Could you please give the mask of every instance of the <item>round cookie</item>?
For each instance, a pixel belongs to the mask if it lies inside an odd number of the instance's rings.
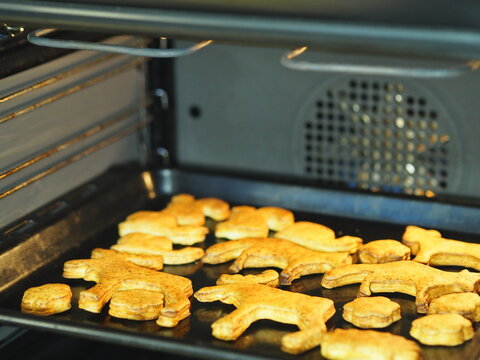
[[[21,311],[25,313],[29,313],[42,316],[46,316],[66,311],[71,308],[71,303],[72,293],[70,288],[67,284],[53,283],[27,289],[24,293],[21,304]]]
[[[472,338],[474,334],[473,328],[471,322],[458,314],[432,314],[417,319],[413,321],[409,334],[423,344],[428,345],[437,345],[454,346],[459,345]]]
[[[401,318],[400,305],[383,296],[378,296],[374,297],[360,297],[344,305],[343,310],[343,318],[356,326],[362,328],[383,328],[388,326]]]
[[[114,317],[133,320],[152,320],[158,318],[163,307],[164,303],[164,295],[161,293],[143,289],[134,289],[132,290],[123,290],[115,292],[111,297],[109,309],[109,314]]]
[[[476,322],[480,321],[480,296],[475,293],[471,292],[469,293],[455,293],[442,296],[433,300],[430,304],[428,310],[428,314],[435,314],[456,313],[466,318],[471,321]]]
[[[388,239],[378,240],[372,241],[360,247],[358,254],[361,263],[378,264],[410,259],[411,251],[409,247],[396,240]]]

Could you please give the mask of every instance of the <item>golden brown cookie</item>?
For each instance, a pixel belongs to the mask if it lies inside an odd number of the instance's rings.
[[[372,330],[346,329],[337,328],[333,331],[326,333],[321,343],[321,355],[328,359],[343,360],[369,360],[373,359],[378,360],[421,360],[421,349],[415,342],[400,336],[389,333]]]
[[[257,213],[261,215],[265,220],[269,229],[275,231],[279,231],[290,225],[294,223],[294,214],[290,211],[282,208],[276,207],[261,207],[257,209]]]
[[[187,264],[200,259],[204,256],[204,250],[197,247],[187,247],[173,251],[173,244],[171,240],[167,238],[149,234],[139,233],[130,233],[118,239],[116,244],[115,244],[110,248],[118,252],[128,254],[134,254],[146,256],[158,256],[162,258],[164,264],[169,265]]]
[[[470,292],[468,293],[457,293],[445,295],[435,299],[430,304],[428,310],[428,314],[437,314],[456,313],[466,318],[471,321],[476,322],[480,321],[480,296],[476,293]]]
[[[159,292],[164,295],[165,303],[156,322],[159,326],[172,327],[190,314],[190,302],[189,297],[193,292],[191,281],[186,278],[162,272],[153,271],[122,260],[117,258],[107,257],[98,259],[84,259],[72,260],[65,262],[63,272],[64,278],[82,278],[87,281],[95,281],[97,285],[80,293],[79,302],[79,308],[95,313],[99,313],[115,292],[120,290],[143,289]]]
[[[35,287],[32,287],[26,290],[23,295],[21,305],[21,312],[44,316],[46,316],[63,312],[69,310],[71,307],[72,292],[69,286],[65,284],[55,283],[51,283]]]
[[[335,308],[332,300],[324,298],[291,292],[259,284],[238,283],[203,288],[195,292],[194,296],[198,301],[205,302],[220,301],[224,303],[234,305],[237,309],[225,316],[215,321],[212,325],[212,333],[214,337],[223,340],[235,340],[254,322],[261,319],[269,319],[278,322],[297,325],[301,330],[285,335],[281,341],[281,350],[294,354],[298,354],[318,346],[326,330],[325,322],[335,313]]]
[[[413,255],[416,255],[413,260],[425,264],[442,266],[447,265],[467,267],[480,270],[480,244],[464,242],[456,240],[446,239],[441,236],[441,233],[435,230],[428,230],[415,226],[407,226],[403,235],[402,242],[411,248]]]
[[[275,267],[283,269],[280,275],[280,283],[283,285],[289,285],[293,280],[305,275],[323,273],[335,267],[352,262],[352,258],[347,252],[339,253],[330,253],[311,250],[286,240],[271,238],[246,238],[242,239],[226,241],[212,245],[205,251],[205,255],[202,259],[202,263],[212,264],[216,264],[225,262],[236,259],[230,267],[230,271],[237,273],[244,268],[267,267]]]
[[[377,264],[405,260],[410,260],[410,248],[404,245],[400,241],[389,239],[383,239],[381,240],[375,240],[361,246],[358,252],[359,259],[361,263]]]
[[[98,259],[108,257],[121,259],[132,263],[145,268],[155,270],[159,270],[163,269],[163,264],[164,262],[162,257],[157,255],[138,255],[118,252],[114,250],[98,248],[94,248],[91,253],[91,259]]]
[[[328,289],[350,284],[361,283],[358,296],[369,296],[373,293],[382,292],[401,292],[416,297],[416,304],[418,313],[426,313],[428,309],[428,304],[434,299],[450,293],[463,292],[471,292],[480,289],[480,274],[463,270],[458,273],[440,270],[414,261],[400,261],[382,264],[354,264],[337,267],[325,273],[322,279],[322,285]]]
[[[401,312],[400,305],[383,296],[376,296],[374,297],[360,297],[344,305],[343,310],[343,318],[356,326],[362,328],[383,328],[389,326],[394,322],[400,320],[401,316]]]
[[[206,216],[213,219],[213,220],[220,221],[227,219],[230,215],[230,207],[228,203],[223,200],[214,197],[195,199],[195,197],[189,194],[179,194],[174,196],[173,196],[170,202],[165,209],[167,213],[171,213],[177,217],[177,220],[180,225],[204,225]]]
[[[454,346],[459,345],[472,338],[474,334],[472,323],[459,314],[432,314],[413,320],[409,334],[423,344],[428,345],[435,345]]]
[[[348,252],[352,254],[356,252],[358,248],[362,243],[362,239],[357,237],[345,236],[335,239],[335,232],[331,229],[323,225],[306,221],[300,221],[290,225],[275,234],[276,238],[287,240],[298,244],[313,250],[328,252]]]
[[[204,226],[193,226],[189,225],[183,226],[178,225],[175,216],[164,212],[139,211],[130,215],[122,222],[118,224],[119,235],[124,236],[131,233],[144,233],[169,238],[174,244],[187,245],[192,245],[196,243],[204,241],[209,229]]]
[[[223,274],[217,279],[216,284],[221,285],[239,283],[250,283],[261,284],[273,287],[278,287],[279,283],[279,274],[274,270],[268,269],[259,274],[254,275],[252,274],[246,275],[236,274],[232,275],[228,274]]]
[[[133,289],[131,290],[125,290],[117,291],[112,295],[109,306],[109,314],[114,317],[133,320],[151,320],[156,319],[160,316],[160,312],[163,306],[164,300],[164,295],[161,293],[143,289]]]

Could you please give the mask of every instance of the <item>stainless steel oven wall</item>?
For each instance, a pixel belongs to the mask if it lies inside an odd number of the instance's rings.
[[[480,184],[477,180],[480,175],[480,132],[479,109],[480,73],[472,72],[464,76],[442,79],[432,79],[342,74],[290,70],[280,64],[280,58],[288,49],[222,45],[216,44],[192,56],[176,60],[175,74],[176,80],[177,156],[179,164],[192,166],[279,176],[293,176],[298,178],[390,193],[404,193],[430,197],[439,194],[449,194],[457,196],[478,197]],[[338,55],[314,52],[306,56],[310,61],[343,62],[431,67],[450,65],[444,62],[381,57]]]
[[[140,159],[142,143],[139,139],[145,125],[144,58],[114,55],[95,52],[78,51],[0,80],[0,228],[8,224],[94,177],[117,163]],[[139,41],[131,37],[120,36],[108,40],[112,43],[127,44]]]

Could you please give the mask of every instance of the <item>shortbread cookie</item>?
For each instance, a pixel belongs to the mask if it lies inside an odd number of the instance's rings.
[[[275,267],[283,269],[280,275],[280,283],[283,285],[289,285],[293,280],[305,275],[322,273],[338,266],[345,264],[350,264],[352,260],[351,256],[346,252],[329,253],[311,250],[286,240],[271,238],[245,238],[243,239],[226,241],[212,245],[205,251],[205,255],[202,259],[202,263],[212,264],[216,264],[225,262],[236,259],[230,267],[230,271],[236,273],[245,268],[268,267]]]
[[[459,345],[472,338],[474,334],[472,323],[459,314],[432,314],[413,320],[409,334],[423,344],[428,345],[435,345],[454,346]]]
[[[456,313],[474,322],[480,321],[480,296],[476,293],[470,292],[468,293],[458,293],[445,295],[433,300],[430,304],[428,310],[428,314],[437,314]]]
[[[275,234],[276,238],[287,240],[298,244],[313,250],[328,252],[348,252],[352,254],[356,252],[358,248],[362,243],[362,239],[357,237],[345,236],[335,239],[335,232],[331,229],[323,225],[306,221],[300,221],[290,225]]]
[[[412,252],[416,257],[412,260],[425,264],[442,266],[446,265],[459,266],[471,268],[476,270],[480,270],[480,244],[466,242],[442,238],[441,233],[435,230],[428,230],[413,226],[407,226],[403,235],[402,242],[411,248]]]
[[[55,283],[52,283],[30,288],[24,292],[21,304],[21,312],[44,316],[52,315],[69,310],[71,307],[72,292],[69,286],[65,284]]]
[[[276,207],[261,207],[257,209],[257,213],[261,215],[265,220],[269,229],[273,231],[279,231],[290,225],[294,223],[294,214],[290,211],[282,208]]]
[[[325,323],[336,311],[332,300],[324,298],[291,292],[259,284],[237,283],[203,288],[194,293],[194,297],[202,302],[220,301],[224,303],[234,305],[237,309],[212,324],[212,333],[214,337],[223,340],[235,340],[254,322],[261,319],[269,319],[278,322],[297,325],[301,330],[285,335],[281,341],[281,347],[283,351],[294,354],[298,354],[318,346],[327,329]]]
[[[428,304],[434,299],[447,294],[459,292],[472,292],[480,287],[480,274],[463,270],[458,273],[440,270],[414,261],[399,261],[382,264],[357,264],[347,265],[335,268],[325,273],[322,279],[322,287],[332,288],[355,283],[361,283],[358,296],[369,296],[373,293],[384,292],[401,292],[416,297],[416,304],[418,313],[426,313],[428,309]]]
[[[191,281],[186,278],[162,272],[153,271],[122,260],[117,258],[107,257],[98,259],[84,259],[72,260],[65,262],[63,272],[64,278],[82,278],[87,281],[95,281],[97,285],[80,293],[79,302],[79,308],[95,313],[99,313],[115,292],[121,290],[144,289],[162,293],[164,295],[165,303],[156,322],[159,326],[172,327],[190,314],[190,302],[189,297],[193,292]]]
[[[360,297],[344,305],[343,310],[343,318],[356,326],[362,328],[383,328],[389,326],[394,322],[400,320],[401,316],[401,312],[400,305],[383,296],[376,296],[374,297]]]
[[[163,265],[164,261],[162,257],[157,255],[139,255],[124,253],[109,249],[96,248],[91,251],[91,258],[94,259],[107,258],[105,257],[116,258],[121,259],[132,263],[145,268],[155,270],[159,270],[163,269]]]
[[[222,274],[216,282],[217,285],[221,285],[239,283],[248,283],[261,284],[273,287],[277,287],[279,284],[279,274],[274,270],[268,269],[259,274],[253,275],[254,274],[246,275],[236,274],[232,275],[228,274]]]
[[[160,316],[160,312],[163,306],[164,300],[164,295],[161,293],[143,289],[133,289],[131,290],[125,290],[117,291],[112,295],[109,306],[109,314],[114,317],[133,320],[151,320],[156,319]]]
[[[149,234],[139,233],[130,233],[118,239],[116,244],[115,244],[110,248],[121,253],[142,255],[145,256],[159,256],[163,259],[163,263],[167,265],[174,265],[190,263],[200,259],[204,256],[204,250],[198,247],[186,247],[177,250],[173,250],[173,244],[171,240],[167,238]]]
[[[410,255],[411,253],[410,248],[404,245],[400,241],[389,239],[385,239],[381,240],[375,240],[363,245],[359,249],[358,254],[360,262],[363,263],[377,264],[405,260],[410,260]]]
[[[325,358],[335,360],[373,360],[421,360],[421,349],[416,343],[401,336],[389,333],[372,330],[346,329],[337,328],[333,331],[326,333],[321,343],[321,353]]]
[[[143,233],[166,237],[171,240],[174,244],[185,245],[192,245],[196,243],[204,241],[206,236],[209,231],[207,227],[203,226],[193,226],[189,225],[183,226],[178,225],[175,216],[164,212],[139,211],[130,215],[122,222],[118,224],[119,235],[124,236],[131,233]]]

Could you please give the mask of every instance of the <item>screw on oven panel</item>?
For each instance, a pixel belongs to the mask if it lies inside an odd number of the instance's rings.
[[[160,147],[156,149],[156,154],[161,158],[164,165],[170,164],[169,163],[170,159],[170,155],[168,150],[167,149],[163,147]]]
[[[163,110],[167,110],[169,107],[169,99],[168,94],[164,89],[158,88],[154,90],[154,96],[155,96],[161,99],[160,100],[161,106]]]

